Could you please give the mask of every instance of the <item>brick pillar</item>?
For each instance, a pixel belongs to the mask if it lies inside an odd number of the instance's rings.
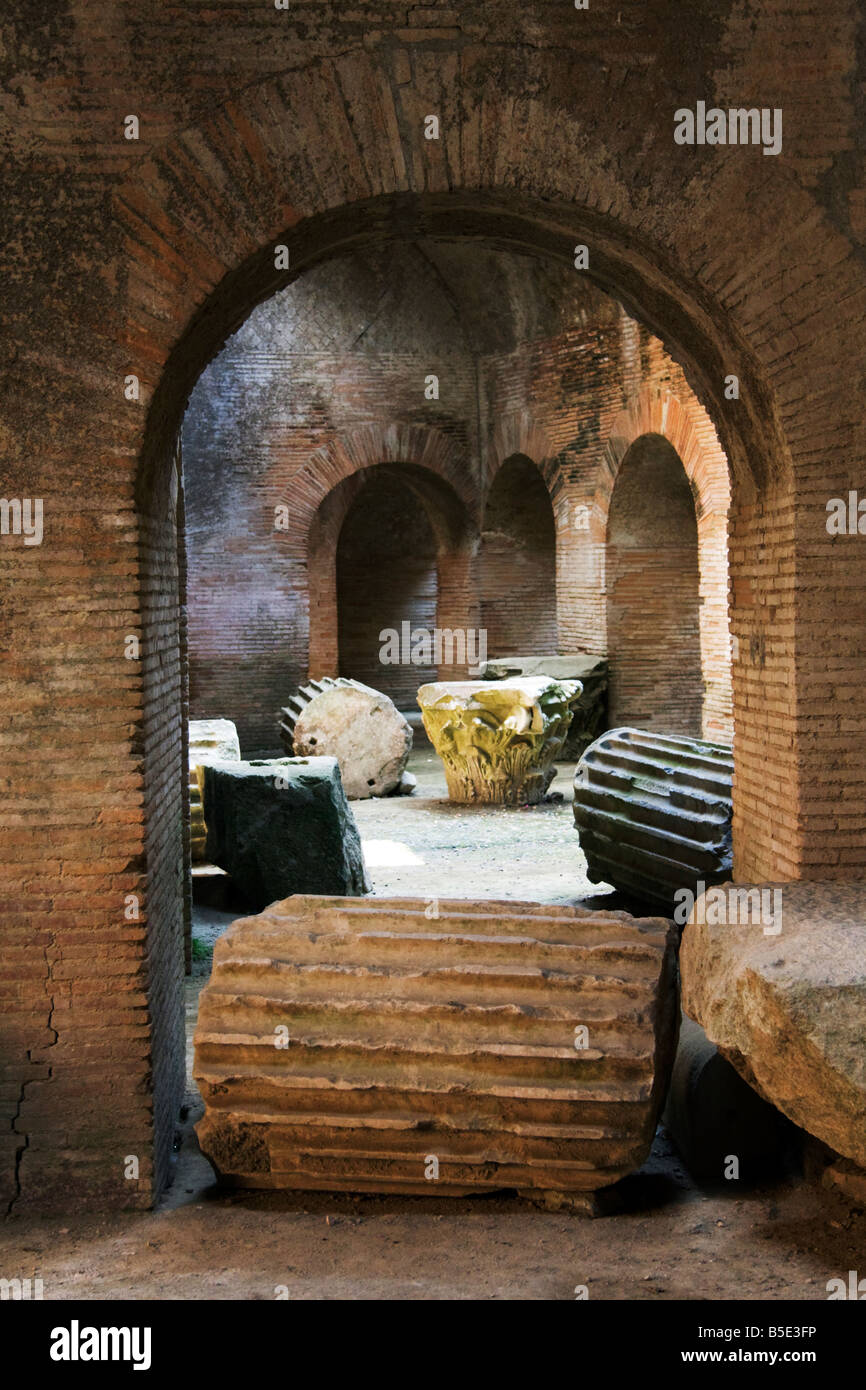
[[[793,506],[790,493],[782,490],[759,499],[735,489],[730,531],[731,627],[733,642],[734,761],[734,874],[739,881],[754,882],[799,878],[802,860],[801,799],[802,783],[799,763],[795,649],[794,642],[796,609]]]

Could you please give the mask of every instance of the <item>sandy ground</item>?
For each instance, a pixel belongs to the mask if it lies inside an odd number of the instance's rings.
[[[560,764],[544,805],[532,807],[462,807],[449,803],[440,761],[430,749],[414,753],[409,766],[419,783],[412,797],[387,798],[353,803],[374,890],[378,894],[524,899],[539,902],[573,902],[601,892],[609,902],[610,885],[590,885],[574,825],[572,809],[573,764]]]
[[[0,1228],[0,1272],[6,1277],[42,1277],[45,1299],[397,1299],[574,1299],[576,1286],[585,1286],[590,1298],[637,1300],[826,1300],[828,1280],[864,1266],[866,1214],[835,1193],[789,1173],[759,1188],[732,1182],[710,1190],[693,1183],[662,1128],[645,1167],[610,1193],[608,1214],[596,1218],[546,1211],[511,1196],[461,1199],[219,1192],[192,1129],[202,1104],[190,1079],[185,1120],[179,1128],[173,1184],[154,1213],[56,1219],[10,1218]],[[554,785],[564,797],[537,808],[462,810],[447,803],[438,760],[423,749],[411,761],[419,783],[415,796],[353,804],[376,893],[511,898],[620,905],[604,886],[589,885],[570,813],[570,768],[563,767]],[[187,983],[189,1062],[199,989],[208,977],[213,940],[237,914],[197,909],[195,970]]]

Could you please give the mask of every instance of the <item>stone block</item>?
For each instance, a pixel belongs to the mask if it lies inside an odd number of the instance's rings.
[[[803,1129],[861,1168],[866,1166],[866,887],[862,884],[791,882],[773,885],[730,885],[736,910],[725,914],[708,911],[709,893],[698,900],[684,932],[681,953],[683,1006],[743,1077],[763,1096]],[[759,913],[744,923],[745,894],[779,894],[773,914]]]
[[[585,750],[602,732],[606,724],[608,679],[608,663],[606,659],[583,652],[552,656],[509,656],[489,660],[481,667],[480,676],[481,680],[496,680],[520,677],[546,676],[555,680],[578,681],[582,687],[581,694],[572,705],[572,721],[560,756],[563,761],[577,761]]]
[[[765,1173],[783,1168],[785,1149],[795,1131],[776,1108],[760,1097],[707,1037],[700,1025],[684,1016],[663,1119],[689,1171],[694,1177],[720,1183],[733,1177],[750,1182]],[[736,1173],[731,1172],[731,1159],[736,1159]]]
[[[647,900],[673,912],[678,891],[718,883],[730,875],[733,759],[730,746],[621,727],[603,734],[587,749],[579,761],[574,780],[574,816],[591,883],[606,882],[640,902]]]
[[[334,758],[321,757],[209,764],[204,767],[204,810],[207,827],[207,857],[229,874],[239,893],[257,910],[294,893],[319,893],[349,896],[369,891],[359,834],[341,784],[339,769]]]
[[[408,722],[387,695],[357,681],[325,677],[301,686],[281,712],[280,736],[286,751],[301,756],[329,756],[337,758],[346,795],[351,800],[398,793],[412,746],[412,731]]]
[[[206,828],[202,800],[202,786],[203,774],[199,771],[207,762],[240,761],[240,747],[236,726],[232,721],[224,719],[189,720],[189,758],[190,843],[192,862],[203,862],[205,858]]]

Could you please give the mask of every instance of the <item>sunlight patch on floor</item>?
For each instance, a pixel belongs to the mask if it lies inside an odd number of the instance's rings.
[[[395,840],[362,838],[362,847],[367,867],[395,867],[424,864],[424,859],[407,845]]]

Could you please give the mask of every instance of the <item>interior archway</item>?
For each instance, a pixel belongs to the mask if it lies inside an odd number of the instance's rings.
[[[534,462],[521,454],[506,459],[496,474],[487,499],[483,524],[480,574],[482,628],[486,631],[488,654],[492,657],[531,652],[538,655],[553,655],[558,649],[556,586],[556,530],[552,506],[544,479]]]
[[[169,357],[151,404],[139,478],[141,517],[147,543],[143,552],[143,625],[155,637],[144,672],[144,734],[147,765],[162,772],[146,789],[150,833],[148,858],[152,882],[165,885],[178,870],[179,843],[164,833],[166,819],[154,813],[152,798],[155,792],[163,808],[170,800],[181,810],[186,780],[177,764],[172,786],[171,761],[165,757],[165,737],[171,718],[166,701],[165,671],[175,659],[177,631],[165,617],[170,598],[162,581],[172,568],[178,536],[165,503],[175,431],[189,385],[226,336],[267,296],[304,272],[304,268],[353,245],[385,238],[425,235],[514,248],[522,253],[570,265],[575,233],[573,215],[558,227],[549,206],[534,223],[531,217],[480,196],[438,194],[429,198],[394,196],[362,207],[346,207],[299,224],[285,234],[293,271],[275,274],[271,247],[263,248],[223,281],[208,302],[208,312],[197,313]],[[663,294],[657,273],[647,268],[647,321],[652,328],[668,322],[665,338],[682,354],[698,384],[705,384],[715,416],[719,397],[708,385],[721,366],[718,339],[704,341],[703,314],[691,319],[683,300]],[[600,236],[594,278],[631,306],[642,303],[640,258],[617,247],[616,229],[604,228],[594,215],[587,219]],[[745,506],[753,495],[763,466],[772,467],[763,444],[748,452],[736,427],[722,418],[724,443],[731,444],[735,483]],[[149,928],[160,949],[151,954],[157,978],[161,956],[172,973],[173,934],[168,920],[175,910],[170,889],[164,888],[156,897],[162,908],[150,916]],[[440,569],[440,614],[444,594],[466,588],[465,573],[474,561],[471,549],[461,554],[454,583],[445,582]],[[762,851],[760,835],[748,843],[755,866]],[[175,719],[180,720],[180,684],[178,678]],[[735,845],[740,826],[749,817],[735,819]]]
[[[409,462],[372,464],[347,474],[323,497],[310,522],[302,547],[308,579],[309,635],[308,675],[314,678],[349,673],[339,642],[338,546],[344,523],[369,483],[391,530],[400,513],[394,506],[394,493],[410,507],[417,535],[419,514],[426,552],[431,557],[435,573],[428,575],[426,588],[433,591],[435,603],[423,602],[423,613],[439,628],[469,627],[477,620],[477,605],[475,599],[478,535],[469,507],[439,470]],[[466,677],[464,668],[425,668],[430,679]],[[356,535],[355,555],[369,580],[373,571],[363,560],[363,534]],[[381,682],[387,668],[379,665],[367,672],[377,677],[378,687],[388,692],[388,685]],[[404,701],[412,681],[406,672],[397,681]],[[420,681],[415,681],[407,705],[415,709],[415,694]],[[384,559],[392,575],[396,570],[393,553]],[[416,560],[406,549],[403,557],[413,570]],[[379,586],[379,598],[393,608],[393,603]],[[347,579],[343,595],[351,593]],[[379,545],[379,536],[373,538],[374,547]],[[433,549],[428,548],[428,530]]]
[[[418,685],[436,679],[436,667],[383,660],[384,632],[393,631],[401,638],[406,623],[410,630],[435,628],[438,599],[437,547],[434,532],[426,512],[415,492],[392,470],[369,470],[343,521],[336,549],[339,673],[384,691],[400,708],[413,706]]]
[[[615,482],[608,516],[606,598],[610,671],[609,718],[611,725],[628,725],[700,738],[703,731],[703,686],[700,633],[700,588],[697,521],[691,488],[679,456],[666,438],[652,434],[642,436],[628,449]]]
[[[9,244],[14,311],[3,326],[4,450],[19,489],[38,497],[50,481],[55,501],[42,550],[8,546],[8,800],[23,807],[12,851],[3,947],[25,962],[8,1028],[7,1174],[14,1200],[31,1201],[42,1175],[83,1201],[147,1202],[167,1174],[182,1057],[178,999],[182,960],[185,612],[176,439],[189,389],[256,303],[348,249],[426,239],[514,249],[604,287],[663,342],[708,411],[731,465],[731,614],[736,752],[734,835],[736,877],[746,881],[855,876],[866,862],[862,749],[866,696],[856,676],[863,644],[858,543],[826,532],[826,499],[848,494],[864,451],[862,200],[857,190],[854,69],[837,57],[857,28],[850,2],[823,29],[836,57],[819,79],[832,117],[818,128],[808,118],[814,90],[801,80],[795,35],[772,7],[717,7],[690,25],[684,46],[672,13],[635,3],[623,10],[622,61],[610,66],[611,26],[552,6],[550,26],[533,11],[488,26],[410,30],[330,12],[275,41],[273,6],[236,6],[205,42],[197,9],[130,31],[113,0],[98,45],[83,21],[18,48],[25,64],[9,194],[13,226],[39,229]],[[773,80],[793,139],[780,160],[750,150],[684,149],[672,141],[665,110],[715,88],[739,101],[766,52],[779,55]],[[551,488],[569,574],[581,563],[587,593],[602,595],[605,511],[580,510]],[[569,484],[581,484],[581,452],[604,439],[610,421],[600,414],[548,432]],[[588,623],[559,621],[567,649],[603,653],[603,600]],[[120,138],[117,91],[142,93],[140,140]],[[51,816],[33,805],[33,749],[52,770]],[[245,564],[250,530],[240,527],[221,553],[227,569]],[[67,641],[44,641],[59,600],[69,617]],[[115,1157],[142,1154],[141,1179],[128,1182]],[[609,408],[628,408],[641,354]],[[267,535],[274,568],[298,538]],[[280,499],[278,483],[260,496],[259,525]],[[574,378],[591,379],[605,355],[588,353]],[[46,285],[45,239],[76,254],[56,256]],[[425,112],[440,113],[441,139],[424,139]],[[424,449],[375,455],[425,463]],[[611,94],[619,83],[640,130]],[[487,424],[488,400],[475,392],[476,417]],[[575,244],[586,244],[588,270],[576,268]],[[665,431],[694,478],[682,439]],[[87,101],[65,100],[84,76]],[[466,475],[486,465],[466,450]],[[452,591],[472,560],[461,554]],[[442,399],[424,419],[438,429]]]

